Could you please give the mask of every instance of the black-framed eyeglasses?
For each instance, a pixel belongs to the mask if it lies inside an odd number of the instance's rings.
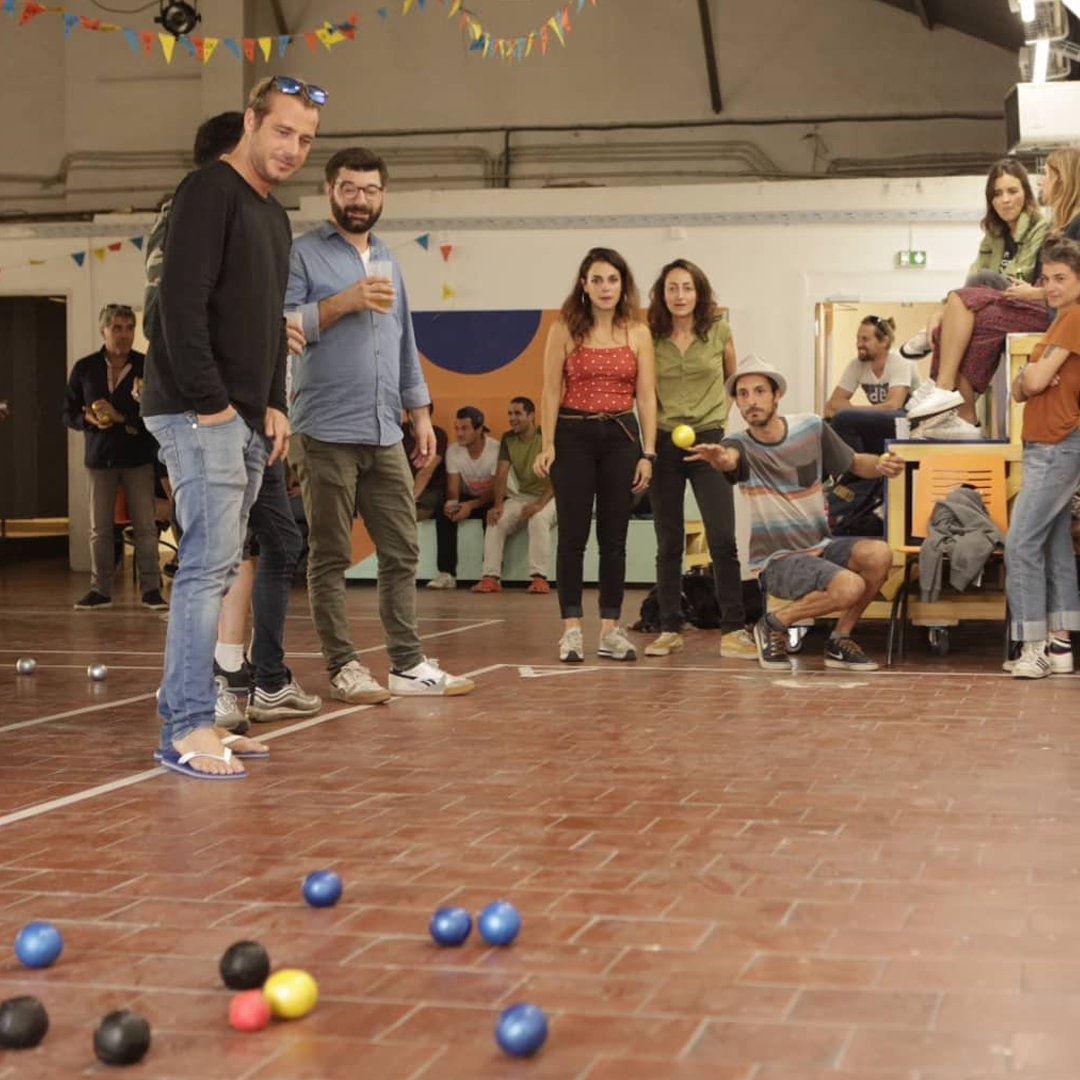
[[[344,199],[349,200],[356,198],[361,192],[367,199],[372,200],[376,198],[383,193],[385,189],[381,185],[371,184],[363,186],[359,186],[346,181],[341,181],[336,185],[339,192]]]
[[[307,83],[288,76],[274,76],[266,88],[274,87],[282,93],[288,95],[294,95],[305,94],[315,106],[324,106],[328,98],[328,92],[319,86]]]

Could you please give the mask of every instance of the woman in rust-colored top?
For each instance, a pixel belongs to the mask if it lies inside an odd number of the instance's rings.
[[[655,456],[656,408],[653,344],[648,328],[638,318],[638,296],[629,267],[620,254],[608,248],[592,248],[582,261],[573,288],[547,338],[541,411],[543,446],[533,466],[538,475],[551,477],[555,493],[558,527],[557,586],[564,629],[558,651],[562,662],[582,662],[584,655],[581,625],[583,562],[595,505],[599,556],[600,658],[635,661],[635,650],[618,626],[624,590],[626,537],[634,494],[647,489]],[[633,409],[636,401],[641,433]]]
[[[1022,643],[1019,656],[1005,664],[1014,677],[1033,678],[1074,671],[1069,631],[1080,630],[1080,601],[1071,533],[1071,503],[1080,479],[1080,242],[1054,238],[1042,250],[1043,278],[1047,302],[1058,311],[1056,318],[1013,383],[1013,398],[1024,402],[1022,486],[1014,504],[1006,542],[1007,593],[1013,640]]]

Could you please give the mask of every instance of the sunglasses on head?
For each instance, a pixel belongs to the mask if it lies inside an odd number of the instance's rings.
[[[323,88],[286,76],[274,76],[269,85],[274,87],[280,92],[287,95],[305,94],[314,105],[319,106],[324,105],[328,98],[328,92]]]

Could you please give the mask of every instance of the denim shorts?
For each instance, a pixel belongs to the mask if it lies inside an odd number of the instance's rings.
[[[820,553],[794,553],[774,558],[760,575],[762,584],[768,595],[781,599],[796,600],[816,591],[823,591],[835,575],[847,567],[854,547],[863,537],[840,537],[832,539]]]

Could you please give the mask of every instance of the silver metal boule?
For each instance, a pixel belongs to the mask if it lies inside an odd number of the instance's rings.
[[[17,660],[16,667],[18,674],[25,675],[33,675],[36,669],[36,660],[28,657],[24,657]]]
[[[88,666],[87,670],[87,674],[89,678],[95,681],[102,681],[106,678],[108,673],[107,668],[104,664],[96,663]]]

